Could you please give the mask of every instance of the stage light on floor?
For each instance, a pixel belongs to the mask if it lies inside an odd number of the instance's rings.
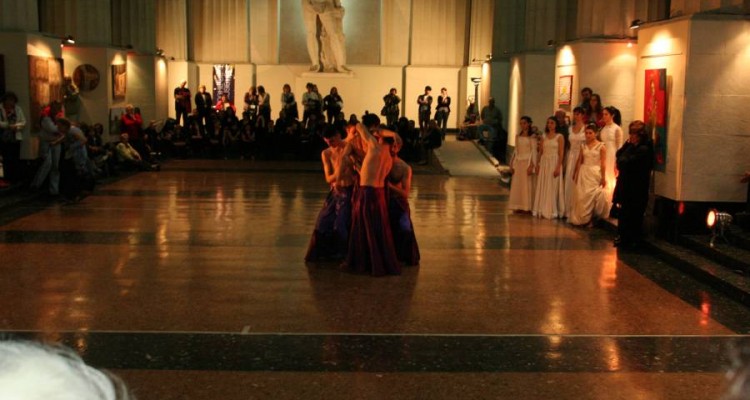
[[[706,220],[707,226],[712,232],[712,236],[710,242],[710,247],[714,247],[716,238],[720,237],[723,238],[725,242],[729,243],[729,241],[725,235],[725,233],[729,228],[733,219],[731,215],[727,213],[719,211],[715,209],[712,209],[708,212]]]

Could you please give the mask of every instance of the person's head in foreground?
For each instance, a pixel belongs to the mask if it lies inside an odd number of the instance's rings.
[[[120,379],[86,365],[80,357],[70,349],[60,346],[49,346],[32,342],[16,341],[0,341],[0,399],[12,400],[125,400],[134,399]]]

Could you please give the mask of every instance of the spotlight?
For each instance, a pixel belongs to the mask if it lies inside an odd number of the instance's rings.
[[[551,39],[547,41],[547,46],[550,47],[554,47],[556,43],[557,42]]]
[[[157,48],[156,51],[156,55],[160,57],[163,57],[165,54],[164,50],[160,48]]]
[[[719,237],[723,238],[725,242],[729,243],[729,241],[725,235],[725,231],[729,230],[729,228],[733,220],[732,216],[728,213],[719,211],[715,209],[712,209],[708,212],[706,220],[707,226],[712,232],[712,236],[709,244],[713,249],[716,239]]]
[[[73,36],[71,35],[69,35],[64,38],[64,43],[67,44],[75,44],[75,41]]]
[[[630,29],[633,30],[640,28],[640,27],[643,23],[644,22],[639,19],[636,19],[631,22]]]

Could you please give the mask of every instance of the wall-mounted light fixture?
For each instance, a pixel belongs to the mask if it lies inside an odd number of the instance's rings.
[[[556,41],[552,39],[551,39],[547,41],[547,46],[550,47],[554,47],[556,45]]]
[[[160,57],[164,57],[165,53],[163,49],[159,48],[157,48],[156,51],[156,55]]]
[[[75,44],[75,41],[73,36],[71,35],[67,35],[67,36],[61,39],[61,47],[63,47],[67,45],[71,45]]]
[[[636,19],[631,22],[630,29],[633,30],[640,28],[643,23],[643,21],[639,19]]]

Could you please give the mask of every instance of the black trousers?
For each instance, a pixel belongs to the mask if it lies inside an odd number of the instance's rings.
[[[630,243],[634,243],[642,239],[643,232],[642,232],[644,216],[647,205],[647,201],[639,200],[634,201],[622,201],[618,217],[618,233],[622,243],[628,244]]]
[[[179,106],[175,106],[176,117],[175,118],[178,124],[185,128],[189,128],[189,119],[188,121],[189,114],[188,110],[184,107]],[[183,121],[182,125],[181,123],[180,125],[180,119],[182,115]]]
[[[13,140],[8,142],[0,141],[0,155],[2,156],[2,160],[4,172],[4,179],[12,183],[15,183],[20,181],[22,177],[20,158],[20,152],[21,142]]]

